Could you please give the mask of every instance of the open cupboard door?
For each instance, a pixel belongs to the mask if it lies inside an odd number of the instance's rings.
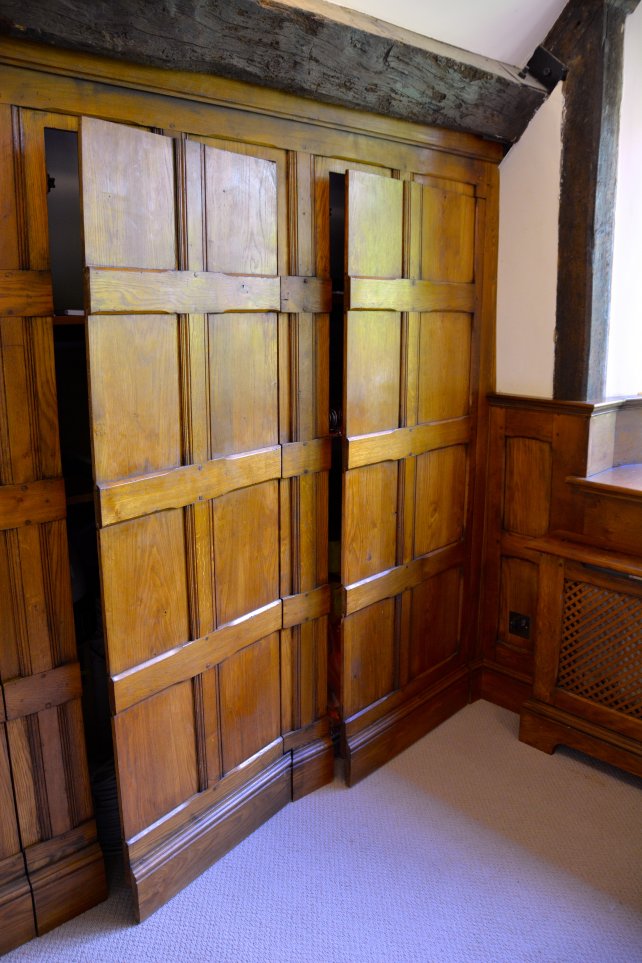
[[[467,639],[471,630],[465,605],[470,583],[470,531],[475,437],[478,274],[474,243],[479,225],[474,185],[422,176],[407,182],[351,170],[346,175],[346,309],[344,330],[343,489],[341,550],[340,703],[343,748],[348,764],[348,782],[355,782],[463,706],[468,699]]]
[[[291,547],[279,434],[279,365],[280,283],[277,260],[277,173],[273,161],[96,120],[81,120],[81,171],[85,251],[90,404],[104,620],[122,827],[139,917],[145,917],[287,802],[292,796],[292,755],[283,736],[292,722],[286,703],[289,634],[284,631],[280,571]]]

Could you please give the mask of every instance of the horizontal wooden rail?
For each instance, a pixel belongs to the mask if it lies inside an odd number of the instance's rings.
[[[231,491],[281,477],[281,446],[274,446],[265,449],[220,457],[201,464],[180,466],[161,472],[142,475],[98,486],[97,499],[98,523],[103,527],[140,516],[149,512],[177,508],[218,497]]]
[[[62,478],[40,480],[16,485],[8,485],[0,487],[0,531],[21,527],[25,525],[52,522],[66,517],[65,486]]]
[[[331,606],[331,590],[329,585],[324,585],[314,590],[283,598],[283,628],[289,628],[330,614]]]
[[[7,720],[19,719],[68,702],[81,696],[81,679],[79,663],[75,662],[29,676],[6,681],[3,685]]]
[[[281,311],[285,313],[329,313],[332,308],[332,285],[331,280],[314,277],[284,276],[281,280]]]
[[[0,272],[0,316],[11,317],[32,317],[53,315],[53,298],[51,276],[49,271],[5,270]]]
[[[347,279],[347,310],[389,310],[403,312],[425,312],[442,311],[471,313],[475,308],[475,285],[470,283],[436,282],[412,279],[383,279],[352,277]]]
[[[282,445],[282,477],[289,478],[307,474],[330,470],[331,464],[331,440],[328,436],[308,441],[290,443]]]
[[[110,685],[110,693],[113,713],[121,712],[170,686],[194,677],[214,667],[247,646],[282,628],[282,600],[276,600],[266,606],[231,622],[202,637],[184,644],[112,677]]]
[[[345,440],[344,463],[347,470],[378,463],[384,461],[399,460],[420,455],[429,451],[470,442],[471,424],[469,416],[442,422],[388,430],[371,434],[349,437]]]

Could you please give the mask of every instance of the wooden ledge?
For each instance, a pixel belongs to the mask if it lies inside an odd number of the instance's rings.
[[[642,502],[642,463],[633,463],[609,468],[584,478],[571,476],[566,481],[575,488],[590,494],[608,495],[612,497]]]

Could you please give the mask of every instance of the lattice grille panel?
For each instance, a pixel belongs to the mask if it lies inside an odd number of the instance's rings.
[[[635,718],[642,718],[642,599],[576,580],[564,579],[564,609],[558,683],[559,688]]]

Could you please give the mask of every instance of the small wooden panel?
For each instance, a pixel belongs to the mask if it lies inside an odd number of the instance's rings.
[[[396,560],[397,496],[398,467],[396,462],[387,462],[347,472],[344,476],[344,515],[343,522],[342,583],[349,584],[392,567]]]
[[[469,418],[458,418],[438,424],[421,425],[347,438],[346,443],[346,469],[352,469],[389,460],[400,460],[405,458],[419,456],[432,450],[465,444],[470,438],[471,423]]]
[[[394,685],[395,624],[395,601],[387,598],[345,618],[342,623],[343,655],[343,693],[342,706],[344,719],[390,692]]]
[[[422,240],[421,277],[426,280],[471,283],[474,279],[475,198],[457,191],[427,186],[422,186]]]
[[[281,600],[272,603],[257,611],[242,617],[201,638],[186,643],[112,677],[111,686],[113,710],[118,713],[171,685],[187,680],[207,671],[244,648],[280,628],[282,623]]]
[[[410,647],[410,679],[441,666],[446,672],[450,670],[452,661],[458,655],[460,646],[463,590],[462,573],[459,568],[451,568],[422,582],[413,589]]]
[[[279,597],[279,495],[277,482],[268,482],[228,494],[214,502],[214,544],[218,625],[224,624],[265,605]]]
[[[179,349],[176,318],[158,315],[140,316],[89,316],[87,327],[94,467],[96,483],[173,467],[181,463],[179,368]]]
[[[186,554],[183,510],[173,510],[153,514],[104,529],[100,532],[99,544],[101,553],[105,630],[108,640],[107,655],[110,674],[114,674],[155,657],[189,639],[189,623],[187,607]]]
[[[17,485],[0,486],[0,530],[8,530],[27,525],[50,522],[62,519],[66,517],[65,488],[63,478],[56,478],[27,482]]]
[[[401,330],[400,315],[394,312],[360,312],[348,312],[346,319],[345,403],[345,431],[347,435],[356,435],[398,427],[400,412],[400,358]]]
[[[332,308],[332,285],[329,279],[313,277],[286,276],[280,278],[281,290],[280,296],[281,300],[280,311],[288,313],[329,313]]]
[[[41,271],[0,270],[0,317],[24,317],[49,316],[53,314],[53,297],[50,271]]]
[[[465,446],[459,445],[432,451],[420,456],[417,460],[417,490],[415,502],[415,530],[414,555],[419,556],[458,541],[463,537],[467,491],[467,452]]]
[[[470,283],[435,282],[413,279],[399,279],[381,280],[373,278],[350,277],[348,281],[347,306],[349,310],[381,310],[409,312],[428,312],[439,311],[470,312],[474,309],[476,296],[474,284]]]
[[[212,272],[111,270],[89,268],[87,272],[88,312],[94,314],[127,314],[150,313],[155,314],[249,312],[279,311],[281,302],[279,277],[238,276]]]
[[[175,270],[177,266],[175,219],[175,193],[173,147],[171,139],[131,127],[83,117],[80,130],[81,170],[82,179],[85,261],[88,266]]]
[[[346,272],[349,277],[399,278],[402,274],[403,192],[402,181],[350,169],[347,174],[347,214],[346,243],[347,251]]]
[[[549,521],[552,468],[552,452],[550,443],[531,438],[519,437],[511,437],[506,440],[506,458],[503,526],[505,530],[527,536],[535,537],[544,535],[548,529]]]
[[[499,637],[512,646],[527,651],[532,651],[536,633],[536,617],[538,593],[539,569],[535,563],[524,559],[504,556],[501,561],[501,573],[499,619]],[[510,612],[527,617],[530,622],[529,628],[523,630],[522,635],[510,630]]]
[[[330,437],[314,439],[309,441],[293,442],[282,446],[282,478],[290,478],[330,470],[332,453]]]
[[[3,685],[6,716],[8,720],[21,718],[81,697],[81,688],[80,667],[78,663],[71,663],[31,676],[5,681]]]
[[[234,490],[281,477],[281,449],[277,446],[266,449],[219,457],[202,464],[178,467],[164,472],[157,472],[98,486],[97,499],[100,526],[107,526],[144,515],[148,512],[177,508],[215,498]]]
[[[281,715],[280,709],[279,633],[273,634],[244,649],[224,662],[219,670],[221,701],[221,731],[224,772],[228,772],[279,736]]]
[[[469,413],[471,404],[472,315],[449,310],[422,315],[420,325],[418,397],[417,419],[419,424],[464,416]]]
[[[194,733],[194,711],[191,681],[186,681],[163,691],[116,716],[113,722],[123,833],[126,840],[198,792],[196,752]]]

